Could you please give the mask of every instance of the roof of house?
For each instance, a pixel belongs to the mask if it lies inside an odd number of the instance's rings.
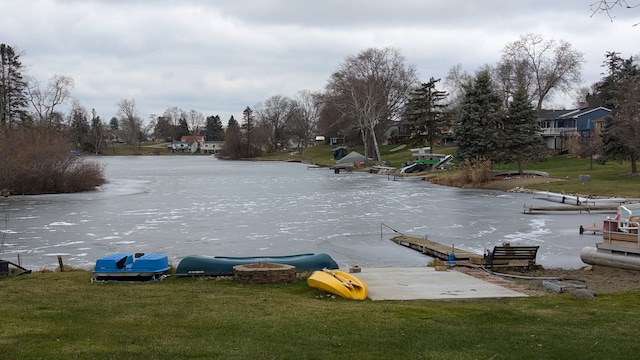
[[[196,135],[186,135],[181,137],[181,141],[197,141],[199,142],[204,140],[204,136]]]
[[[549,120],[556,119],[578,118],[579,117],[591,113],[598,112],[602,112],[608,114],[612,113],[610,109],[603,107],[589,107],[585,108],[578,109],[560,110],[543,110],[539,111],[538,115],[539,119]]]

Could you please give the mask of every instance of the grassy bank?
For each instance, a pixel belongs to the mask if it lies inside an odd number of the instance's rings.
[[[544,162],[530,163],[525,164],[524,169],[548,172],[550,178],[563,180],[532,185],[527,188],[555,192],[564,192],[570,194],[586,194],[594,196],[640,198],[640,177],[630,175],[631,166],[629,162],[620,163],[612,161],[604,165],[600,165],[585,158],[574,158],[563,156],[556,156]],[[316,146],[306,150],[300,159],[305,162],[311,162],[323,165],[335,165],[329,146]],[[383,159],[394,167],[399,168],[402,163],[411,159],[411,154],[407,148],[395,152],[396,146],[386,145],[381,147],[381,154]],[[517,170],[517,164],[493,164],[493,171]],[[455,152],[455,147],[441,147],[433,149],[435,153],[441,153],[450,154]],[[454,176],[458,170],[454,169],[437,173],[443,176]],[[591,181],[579,181],[580,175],[589,175]],[[362,153],[362,149],[351,149],[357,151]]]
[[[86,359],[167,359],[172,358],[209,359],[383,359],[634,358],[640,350],[635,334],[640,333],[640,324],[634,319],[640,308],[637,292],[604,295],[593,299],[579,299],[568,295],[531,298],[436,302],[428,301],[352,301],[322,297],[303,280],[287,285],[246,285],[230,280],[181,279],[170,278],[162,282],[146,284],[89,283],[89,272],[67,272],[63,273],[37,273],[15,277],[0,278],[2,333],[0,337],[1,358],[24,359]]]

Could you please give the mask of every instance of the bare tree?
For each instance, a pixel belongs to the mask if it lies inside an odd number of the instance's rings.
[[[597,14],[601,13],[605,13],[609,18],[612,23],[614,18],[613,11],[617,8],[621,8],[632,9],[640,6],[640,3],[630,5],[626,0],[601,0],[595,2],[590,5],[592,12],[591,18],[592,17]],[[640,24],[640,21],[632,25],[635,26]]]
[[[372,151],[375,160],[381,160],[376,129],[379,124],[399,117],[413,85],[417,83],[416,71],[414,65],[405,65],[405,60],[398,50],[393,48],[378,49],[371,48],[361,52],[357,55],[348,57],[337,72],[332,75],[326,88],[331,94],[330,98],[340,100],[335,105],[344,117],[352,119],[360,131],[365,148],[365,158],[369,158]]]
[[[583,61],[583,54],[573,49],[570,43],[565,41],[545,40],[542,35],[532,34],[521,35],[518,40],[508,44],[503,48],[503,52],[501,65],[505,81],[510,81],[516,84],[504,88],[507,89],[516,89],[521,86],[528,88],[530,100],[537,103],[536,109],[541,111],[544,101],[557,90],[565,92],[571,91],[573,87],[581,82],[581,72]]]
[[[127,143],[136,147],[139,143],[141,120],[140,116],[138,114],[134,99],[129,100],[127,99],[123,99],[117,104],[118,108],[118,115],[120,122],[120,127],[122,130]]]
[[[37,116],[39,123],[51,125],[54,120],[53,114],[55,113],[56,107],[64,103],[70,96],[70,89],[74,87],[74,81],[70,76],[55,75],[50,78],[46,89],[41,89],[38,81],[34,77],[29,78],[27,89],[29,100]]]
[[[620,91],[618,101],[611,118],[607,120],[606,126],[603,133],[603,138],[605,154],[619,160],[629,160],[631,163],[631,173],[637,176],[638,172],[637,162],[640,157],[640,75],[637,75],[627,80]]]
[[[287,129],[293,115],[294,103],[290,98],[279,95],[274,95],[256,108],[257,120],[260,126],[268,130],[271,151],[276,151],[283,147],[288,140],[287,137],[288,136]]]
[[[184,112],[182,116],[184,117],[187,123],[189,131],[191,135],[198,135],[199,131],[204,125],[205,118],[202,113],[195,110],[191,110],[187,112]]]
[[[462,64],[457,64],[450,68],[444,81],[444,87],[448,94],[448,102],[449,110],[455,117],[464,99],[466,92],[466,87],[473,82],[473,77],[463,69]]]
[[[298,92],[297,98],[294,102],[294,114],[292,118],[292,132],[298,136],[299,140],[299,145],[300,152],[309,145],[309,140],[317,129],[320,113],[322,101],[320,93],[314,92],[307,90],[303,90]]]

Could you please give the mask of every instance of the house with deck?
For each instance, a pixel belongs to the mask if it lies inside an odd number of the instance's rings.
[[[611,110],[604,107],[587,107],[587,108],[564,110],[541,110],[538,114],[538,121],[541,133],[547,147],[562,152],[567,148],[567,141],[570,137],[585,136],[590,136],[594,131],[603,129],[606,117],[611,114]]]

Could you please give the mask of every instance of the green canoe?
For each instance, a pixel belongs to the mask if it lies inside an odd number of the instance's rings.
[[[176,269],[175,276],[228,276],[234,274],[233,267],[239,265],[261,263],[267,263],[284,264],[294,266],[297,272],[312,271],[327,269],[339,269],[338,264],[327,254],[321,253],[319,254],[310,253],[303,254],[280,256],[229,257],[222,257],[188,256],[181,260]]]

